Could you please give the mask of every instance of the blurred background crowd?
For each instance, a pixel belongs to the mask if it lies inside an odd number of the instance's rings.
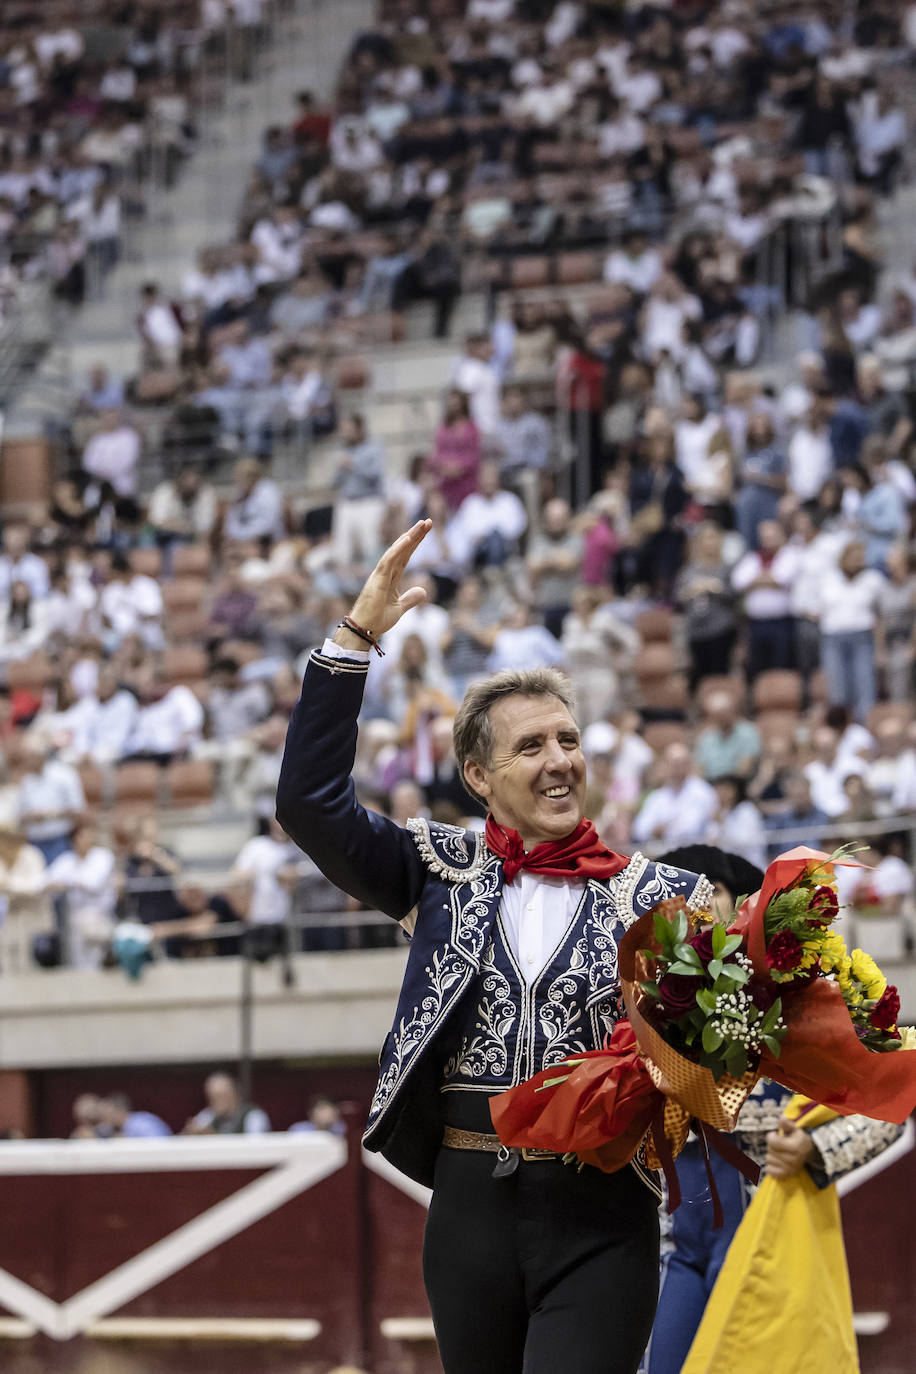
[[[46,497],[5,506],[0,554],[0,954],[4,967],[107,964],[118,921],[144,925],[163,957],[294,948],[342,950],[401,938],[332,888],[271,820],[285,729],[307,656],[337,624],[384,544],[421,515],[434,522],[409,571],[430,597],[394,629],[369,674],[354,776],[364,801],[403,822],[413,815],[483,825],[454,768],[451,721],[468,682],[499,667],[561,664],[574,681],[590,774],[589,813],[613,848],[651,853],[693,842],[715,843],[758,864],[798,842],[828,847],[848,836],[869,845],[872,870],[846,893],[877,957],[909,950],[916,781],[916,565],[913,560],[916,276],[909,243],[916,7],[900,2],[575,4],[572,0],[389,0],[351,44],[329,101],[302,90],[238,181],[236,224],[167,282],[141,278],[133,310],[139,367],[92,366],[45,428],[52,458]],[[76,330],[86,301],[103,295],[150,203],[136,193],[199,175],[197,66],[209,53],[241,84],[251,81],[285,6],[254,0],[26,4],[0,19],[0,301],[43,283]],[[206,869],[187,840],[221,820],[251,835]],[[434,382],[392,401],[380,379],[393,358],[419,377],[425,355],[437,364]]]

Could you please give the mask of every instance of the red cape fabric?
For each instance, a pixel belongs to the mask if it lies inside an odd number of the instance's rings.
[[[600,840],[593,823],[583,818],[575,829],[562,840],[539,843],[526,854],[519,833],[511,828],[501,827],[490,814],[486,820],[485,839],[490,850],[502,859],[506,881],[511,882],[521,869],[547,876],[609,879],[620,872],[630,862],[627,858],[608,849]]]

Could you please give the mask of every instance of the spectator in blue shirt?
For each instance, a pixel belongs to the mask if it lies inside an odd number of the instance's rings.
[[[101,1099],[100,1122],[100,1133],[111,1137],[132,1138],[148,1138],[169,1136],[173,1134],[170,1128],[159,1116],[147,1111],[134,1111],[128,1097],[124,1094],[116,1093]]]

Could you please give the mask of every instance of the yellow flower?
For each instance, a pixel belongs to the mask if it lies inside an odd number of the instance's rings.
[[[909,1026],[897,1026],[900,1033],[900,1048],[908,1050],[916,1050],[916,1028]]]
[[[857,949],[852,952],[852,974],[864,987],[866,996],[870,999],[877,1000],[882,996],[887,986],[887,980],[871,956],[861,949]]]

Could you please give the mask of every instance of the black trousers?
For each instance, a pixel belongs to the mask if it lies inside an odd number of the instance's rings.
[[[441,1149],[424,1243],[424,1275],[445,1374],[635,1374],[648,1341],[657,1303],[659,1268],[659,1233],[656,1199],[630,1168],[610,1175],[553,1161],[521,1163],[509,1178],[493,1179],[494,1155]]]

